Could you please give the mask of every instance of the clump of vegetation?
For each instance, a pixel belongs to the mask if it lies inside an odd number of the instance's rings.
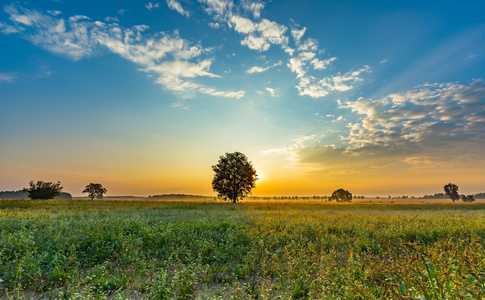
[[[213,171],[215,172],[212,184],[214,191],[218,192],[218,196],[223,197],[225,201],[228,199],[235,203],[239,200],[241,200],[248,195],[255,186],[255,183],[257,179],[257,174],[251,163],[244,154],[237,152],[232,153],[227,153],[219,158],[218,163],[212,167]]]
[[[106,188],[103,188],[102,184],[96,183],[90,183],[90,184],[86,186],[82,193],[88,193],[88,197],[92,200],[97,199],[103,199],[103,195],[108,192]]]
[[[48,200],[46,199],[53,199],[61,194],[62,187],[59,181],[57,183],[40,181],[35,182],[30,180],[29,185],[31,187],[23,189],[28,193],[28,197],[33,200],[40,199]]]
[[[450,183],[444,186],[444,188],[445,194],[450,197],[450,199],[454,202],[460,199],[460,197],[458,193],[458,186],[452,183]]]
[[[474,196],[472,195],[462,195],[462,201],[465,202],[474,202],[475,200]]]
[[[341,188],[333,192],[329,199],[329,201],[344,202],[351,202],[352,200],[352,194],[347,190]]]

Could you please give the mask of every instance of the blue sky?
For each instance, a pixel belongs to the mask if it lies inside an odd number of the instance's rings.
[[[470,193],[485,191],[484,165],[485,127],[485,3],[481,1],[255,1],[191,0],[140,1],[41,1],[3,2],[0,14],[0,190],[21,189],[32,179],[61,181],[67,191],[77,195],[88,182],[102,182],[112,194],[200,193],[210,194],[211,167],[224,152],[241,151],[253,161],[261,176],[256,195],[327,194],[342,186],[358,194],[418,194],[440,192],[443,185],[451,180]]]

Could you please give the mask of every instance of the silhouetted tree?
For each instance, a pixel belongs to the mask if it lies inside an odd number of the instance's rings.
[[[343,189],[339,189],[335,191],[334,191],[329,199],[329,201],[344,202],[351,202],[352,200],[352,194],[348,191]]]
[[[444,186],[444,188],[445,194],[448,195],[453,202],[460,199],[458,192],[458,186],[452,183],[450,183]]]
[[[88,196],[92,200],[94,200],[94,198],[98,199],[102,199],[103,197],[103,193],[104,195],[107,191],[106,189],[102,187],[102,184],[96,183],[90,183],[90,184],[86,186],[86,188],[81,192],[84,193],[89,193]]]
[[[218,192],[218,196],[224,198],[224,200],[230,199],[234,203],[250,194],[251,189],[255,187],[255,183],[257,179],[257,175],[255,170],[245,155],[239,152],[232,153],[227,153],[224,155],[219,157],[218,163],[211,167],[215,173],[212,183],[213,190]]]
[[[59,180],[57,183],[40,181],[35,182],[31,180],[29,183],[30,187],[23,190],[28,193],[28,197],[32,200],[39,199],[47,200],[45,199],[52,199],[60,195],[61,191],[63,187],[61,186]]]
[[[462,201],[465,202],[474,202],[475,200],[473,195],[462,195]]]

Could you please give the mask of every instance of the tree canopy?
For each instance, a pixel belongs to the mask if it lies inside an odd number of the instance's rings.
[[[460,197],[458,193],[458,186],[452,183],[450,183],[444,186],[444,188],[445,194],[449,196],[452,201],[454,202],[460,199]]]
[[[103,189],[102,184],[96,183],[90,183],[90,184],[86,186],[82,193],[88,193],[88,197],[92,199],[90,200],[98,199],[102,199],[104,194],[108,191],[104,187]]]
[[[329,199],[330,201],[343,202],[351,202],[352,200],[352,194],[348,191],[341,188],[332,193],[331,197]]]
[[[61,191],[63,187],[61,186],[59,180],[57,183],[40,181],[35,182],[30,180],[29,184],[29,188],[23,189],[28,193],[28,197],[32,199],[32,200],[39,199],[45,200],[54,198],[60,195]]]
[[[238,152],[228,153],[219,157],[218,163],[211,167],[215,173],[212,183],[213,190],[218,192],[218,196],[223,197],[225,201],[228,199],[235,203],[239,200],[241,200],[248,195],[255,186],[255,183],[257,179],[257,174],[251,163],[244,154]]]

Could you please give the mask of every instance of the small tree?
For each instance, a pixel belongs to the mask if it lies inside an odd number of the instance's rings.
[[[465,202],[474,202],[475,200],[473,195],[462,195],[462,201]]]
[[[448,195],[453,202],[460,199],[460,197],[458,193],[458,186],[452,183],[450,183],[444,186],[444,188],[445,194]]]
[[[218,192],[218,196],[224,198],[224,200],[230,199],[234,203],[250,194],[251,189],[255,187],[255,183],[257,179],[257,175],[255,170],[245,155],[239,152],[232,153],[227,153],[224,155],[219,157],[218,163],[211,167],[215,173],[212,182],[213,190]]]
[[[22,189],[28,193],[28,196],[31,200],[40,199],[44,200],[56,198],[60,194],[63,187],[61,186],[59,180],[57,183],[40,181],[35,182],[31,180],[29,183],[30,187]]]
[[[81,192],[84,193],[89,193],[88,196],[91,200],[98,199],[102,199],[103,197],[103,193],[104,195],[107,191],[106,189],[102,187],[102,184],[96,183],[90,183],[90,184],[86,186],[86,188]]]
[[[333,192],[330,198],[329,197],[329,201],[344,202],[351,202],[352,200],[352,194],[348,191],[341,188]]]

